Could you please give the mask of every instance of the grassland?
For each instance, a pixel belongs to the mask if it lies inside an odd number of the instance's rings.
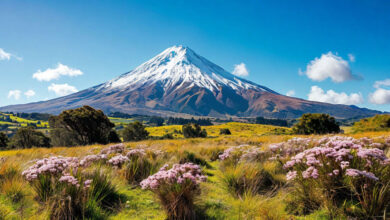
[[[247,194],[240,198],[235,197],[228,193],[222,181],[224,173],[220,168],[220,161],[211,161],[210,156],[213,152],[221,151],[229,147],[245,144],[253,145],[265,149],[271,143],[276,143],[284,141],[296,136],[289,134],[289,129],[273,126],[235,123],[230,123],[205,127],[210,137],[201,139],[184,139],[180,133],[181,126],[148,127],[151,136],[161,136],[167,133],[173,133],[177,139],[171,140],[150,140],[125,143],[127,148],[145,148],[165,151],[169,155],[166,159],[165,163],[177,163],[183,156],[184,152],[192,152],[198,157],[206,160],[211,166],[202,168],[208,175],[208,181],[201,184],[202,195],[195,201],[197,210],[204,219],[325,219],[330,218],[326,210],[322,209],[304,217],[293,216],[285,211],[286,205],[285,201],[291,189],[286,185],[282,187],[274,195],[255,195]],[[0,177],[11,167],[19,173],[14,179],[1,183],[0,192],[0,215],[7,219],[48,219],[48,208],[36,201],[34,189],[20,176],[20,172],[30,166],[34,160],[55,155],[79,157],[97,153],[106,146],[96,145],[73,147],[40,148],[0,151],[1,164],[0,171]],[[119,192],[126,198],[119,210],[110,214],[108,219],[166,219],[165,213],[152,193],[130,185],[113,169],[110,174]],[[389,132],[368,132],[349,135],[356,138],[390,136]],[[232,135],[219,135],[219,129],[226,128],[231,129]],[[13,201],[14,193],[19,193],[21,198],[17,202]],[[267,164],[269,170],[275,169],[273,164]],[[285,182],[284,175],[278,175],[281,179]],[[118,119],[117,123],[124,123],[122,119]]]

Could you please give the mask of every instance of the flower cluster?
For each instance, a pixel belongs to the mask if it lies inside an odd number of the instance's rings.
[[[179,184],[186,184],[190,183],[195,187],[200,183],[198,182],[206,181],[207,177],[203,175],[200,166],[190,163],[183,164],[175,164],[172,168],[168,170],[168,166],[166,165],[163,167],[155,174],[142,181],[140,184],[143,189],[156,190],[163,186]]]
[[[48,157],[50,158],[46,158],[36,161],[34,165],[30,166],[29,168],[22,172],[22,174],[28,181],[32,181],[38,178],[40,176],[38,175],[43,175],[47,174],[49,175],[56,176],[70,172],[68,171],[73,168],[76,169],[78,168],[79,164],[78,158],[72,157]]]
[[[112,145],[102,150],[101,150],[100,154],[105,154],[107,155],[115,153],[120,153],[124,152],[125,148],[124,144],[121,143],[121,144]]]
[[[295,171],[301,171],[301,176],[305,179],[311,178],[316,179],[321,175],[332,177],[343,175],[354,177],[362,176],[375,181],[379,179],[370,171],[374,163],[379,166],[386,166],[390,164],[389,160],[386,156],[383,150],[376,148],[372,148],[372,146],[376,146],[370,138],[355,139],[349,137],[333,136],[335,137],[326,137],[315,141],[316,145],[315,147],[307,149],[297,154],[284,164],[284,168],[291,169],[286,176],[288,180],[293,180],[300,175]]]
[[[142,157],[146,156],[146,153],[144,149],[133,149],[129,151],[126,155],[129,159],[133,159]]]
[[[80,186],[79,182],[75,177],[68,174],[66,174],[62,176],[59,180],[61,182],[67,183],[72,185],[78,187]]]
[[[285,158],[294,155],[299,152],[301,152],[306,149],[312,144],[313,140],[310,138],[299,138],[295,137],[285,142],[273,144],[268,145],[269,150],[275,155],[270,159],[283,158]]]
[[[107,159],[107,155],[105,154],[101,154],[97,155],[88,155],[84,157],[80,160],[80,166],[87,167],[88,167],[93,163],[98,161]]]
[[[129,161],[129,158],[125,156],[121,155],[118,155],[113,157],[107,162],[110,164],[114,166],[119,167],[126,162]]]
[[[92,181],[93,180],[89,179],[85,181],[84,182],[84,188],[89,188],[91,185]]]

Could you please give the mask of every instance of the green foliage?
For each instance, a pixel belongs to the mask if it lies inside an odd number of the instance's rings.
[[[116,211],[120,208],[120,204],[124,198],[118,191],[115,185],[110,182],[110,177],[99,170],[94,170],[91,174],[87,175],[92,181],[91,185],[89,189],[89,195],[90,199],[94,200],[96,204],[104,210],[110,212]]]
[[[231,131],[227,128],[221,128],[219,133],[221,134],[219,135],[231,135]]]
[[[204,129],[202,130],[200,125],[196,124],[186,124],[188,125],[183,125],[182,130],[183,134],[185,138],[193,138],[200,137],[204,138],[207,137],[207,131]]]
[[[340,128],[334,117],[329,116],[331,115],[326,114],[322,114],[314,113],[316,114],[306,113],[308,114],[303,114],[298,123],[293,126],[293,129],[294,133],[299,134],[319,134],[338,133],[340,132]]]
[[[390,129],[390,114],[385,114],[383,115],[377,115],[373,117],[369,118],[362,119],[359,121],[354,123],[352,130],[355,132],[375,131],[389,131]]]
[[[0,132],[0,149],[3,148],[7,147],[9,140],[8,136],[4,133],[2,132]]]
[[[145,126],[142,123],[138,121],[134,122],[129,124],[123,129],[122,134],[124,141],[138,141],[147,139],[149,135],[149,132],[145,130]]]
[[[68,146],[76,144],[81,145],[96,144],[94,143],[104,144],[108,143],[108,137],[111,130],[114,126],[110,121],[106,115],[100,110],[96,110],[91,107],[87,106],[83,106],[83,107],[75,109],[63,111],[60,115],[51,117],[49,120],[50,127],[53,129],[51,136],[55,145],[60,145],[58,144],[63,143],[69,144]]]
[[[164,118],[156,116],[152,116],[149,121],[149,123],[154,125],[157,126],[161,126],[163,125],[165,120],[164,119]]]
[[[182,158],[179,163],[181,164],[188,163],[188,162],[196,164],[209,168],[211,168],[211,165],[204,159],[196,155],[195,153],[191,152],[185,151],[183,155],[182,154]]]
[[[145,179],[156,171],[156,167],[154,167],[152,163],[147,159],[143,157],[135,157],[130,160],[130,162],[126,164],[125,171],[125,177],[130,184],[134,184],[136,185],[140,183],[143,179]]]
[[[19,128],[14,136],[12,137],[10,142],[10,146],[18,148],[22,148],[41,147],[50,147],[50,138],[47,137],[42,133],[38,131],[31,127],[27,127],[25,128]]]
[[[222,181],[227,191],[236,197],[242,197],[243,195],[248,193],[253,195],[261,193],[265,193],[272,190],[275,186],[275,182],[270,174],[262,168],[259,164],[253,163],[246,163],[233,167],[229,167],[224,170],[222,178]]]
[[[255,124],[256,123],[257,124],[272,125],[279,126],[288,127],[288,122],[287,120],[279,119],[269,119],[262,117],[258,117],[257,116]]]
[[[115,130],[111,130],[109,133],[108,138],[108,142],[111,143],[120,143],[121,141],[121,140],[118,134]]]

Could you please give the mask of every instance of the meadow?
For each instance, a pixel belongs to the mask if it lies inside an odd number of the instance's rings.
[[[352,216],[359,219],[374,218],[387,219],[389,215],[388,210],[373,210],[363,205],[369,201],[379,207],[387,206],[390,196],[389,185],[382,187],[382,181],[390,179],[389,175],[384,173],[389,172],[390,136],[389,132],[368,132],[335,136],[307,136],[290,134],[289,128],[284,128],[266,125],[245,124],[233,122],[219,125],[207,126],[208,138],[198,138],[184,139],[181,133],[181,126],[164,126],[147,128],[151,136],[161,136],[167,133],[175,134],[175,140],[149,140],[112,145],[95,145],[75,147],[38,148],[0,151],[0,219],[73,219],[82,218],[105,219],[181,219],[173,214],[169,201],[174,194],[161,194],[161,189],[156,187],[169,186],[170,182],[159,182],[160,186],[152,186],[144,180],[156,173],[172,172],[176,164],[194,164],[202,170],[194,181],[186,180],[191,187],[184,189],[188,198],[194,202],[175,209],[191,211],[194,219],[346,219]],[[317,167],[319,177],[311,171],[312,178],[291,178],[297,174],[305,176],[306,165],[299,165],[286,166],[298,154],[317,147],[323,147],[328,144],[337,142],[344,151],[351,152],[351,160],[347,158],[350,168],[365,169],[361,164],[363,159],[358,156],[361,151],[374,148],[378,150],[374,156],[370,156],[373,168],[365,173],[376,174],[377,181],[365,178],[363,175],[349,176],[344,172],[333,187],[342,185],[355,199],[351,200],[346,199],[342,205],[335,198],[343,197],[339,194],[329,194],[319,190],[327,186],[321,185],[321,181],[332,181],[323,176],[322,165]],[[353,181],[358,181],[368,187],[367,191],[376,195],[374,191],[368,191],[372,185],[383,191],[381,200],[377,201],[368,195],[362,199],[348,186],[357,186]],[[70,169],[65,177],[52,167],[46,171],[36,171],[38,164],[59,160],[68,166],[60,168],[62,172],[76,164],[74,169]],[[233,135],[219,135],[220,128],[228,128]],[[352,143],[361,146],[359,149],[348,148]],[[301,196],[308,192],[317,198]],[[323,162],[321,158],[315,158],[316,163]],[[179,182],[174,187],[181,186],[185,183]],[[302,189],[307,191],[303,194],[298,194]],[[208,178],[200,181],[202,175]],[[164,168],[165,163],[172,169]],[[107,193],[103,196],[96,191]],[[72,197],[72,202],[66,199]],[[377,162],[374,157],[380,158]]]

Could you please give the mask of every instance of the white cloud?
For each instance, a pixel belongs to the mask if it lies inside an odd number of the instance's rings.
[[[24,95],[28,98],[35,96],[36,94],[34,90],[29,90],[25,92]]]
[[[0,49],[0,60],[10,60],[11,58],[11,54],[6,52],[1,48]]]
[[[12,54],[5,51],[1,48],[0,49],[0,60],[9,60],[13,57],[17,59],[18,60],[22,60],[22,58]]]
[[[76,87],[67,84],[56,84],[52,83],[48,88],[48,90],[53,92],[58,96],[63,96],[68,95],[72,93],[78,92],[78,89],[77,91]]]
[[[357,78],[352,73],[348,62],[336,54],[331,53],[333,52],[329,52],[326,54],[322,54],[320,58],[316,58],[309,63],[306,68],[306,72],[299,71],[300,74],[305,74],[311,79],[315,81],[322,81],[328,78],[331,78],[333,82],[337,82],[338,83]]]
[[[390,90],[387,90],[382,88],[378,88],[375,92],[369,95],[369,99],[371,103],[375,104],[379,104],[381,105],[386,104],[390,104]]]
[[[349,61],[351,62],[355,62],[356,61],[356,57],[352,54],[348,54]]]
[[[249,74],[249,72],[244,63],[239,63],[241,64],[236,64],[234,67],[233,74],[239,76],[248,76]]]
[[[293,90],[291,90],[287,92],[286,95],[287,96],[294,96],[295,95],[295,91]]]
[[[390,79],[386,79],[381,81],[376,81],[374,84],[374,88],[376,88],[376,91],[373,93],[369,95],[369,101],[374,104],[390,104],[390,90],[382,88],[380,87],[385,87],[390,86]]]
[[[386,79],[381,81],[376,81],[374,85],[374,88],[378,88],[377,89],[383,86],[390,86],[390,79]]]
[[[8,98],[11,99],[9,98],[14,98],[15,100],[19,100],[21,96],[21,91],[19,90],[10,90],[8,94]]]
[[[82,75],[83,73],[81,70],[77,69],[73,69],[67,66],[60,63],[58,63],[57,67],[53,69],[49,68],[42,72],[43,71],[39,70],[35,73],[33,74],[33,78],[37,79],[39,81],[50,81],[55,79],[59,79],[62,76],[72,76],[70,77]]]
[[[321,88],[317,86],[312,86],[311,89],[310,93],[308,95],[308,99],[312,101],[327,102],[327,103],[338,104],[343,104],[352,105],[359,104],[363,102],[363,98],[361,94],[359,93],[353,93],[349,94],[349,95],[343,92],[339,93],[336,92],[332,90],[325,91]]]

